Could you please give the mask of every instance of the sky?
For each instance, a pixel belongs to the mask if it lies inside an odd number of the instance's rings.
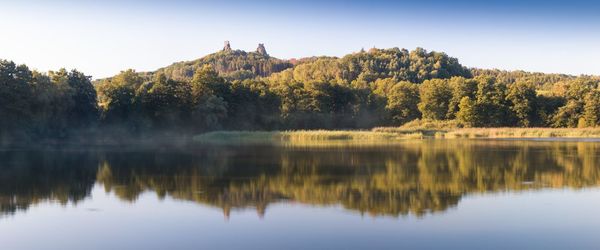
[[[373,47],[382,48],[400,47],[411,50],[417,47],[444,52],[470,67],[572,74],[600,74],[600,3],[576,0],[564,1],[496,1],[447,1],[435,0],[413,1],[385,1],[381,0],[359,1],[283,1],[182,1],[90,0],[70,1],[0,0],[0,58],[14,61],[40,71],[56,70],[60,68],[77,69],[95,78],[108,77],[130,68],[140,71],[150,71],[176,62],[196,59],[222,49],[224,40],[229,40],[233,49],[254,51],[259,43],[264,43],[268,53],[272,56],[284,59],[323,55],[338,56]]]

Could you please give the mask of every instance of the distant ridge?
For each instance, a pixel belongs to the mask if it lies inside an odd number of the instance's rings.
[[[367,81],[382,78],[391,78],[418,83],[426,79],[441,78],[448,78],[454,76],[473,77],[479,75],[492,75],[505,82],[515,82],[519,79],[553,84],[561,81],[574,79],[575,76],[564,74],[550,74],[534,72],[497,70],[491,69],[468,68],[461,65],[456,58],[450,57],[443,52],[427,51],[421,48],[417,48],[411,51],[405,49],[393,48],[386,49],[372,48],[367,51],[364,48],[356,52],[348,54],[342,57],[315,56],[303,58],[279,59],[269,55],[264,44],[259,42],[256,51],[248,52],[233,48],[230,41],[224,41],[223,49],[195,60],[178,62],[154,71],[139,73],[147,79],[157,73],[163,73],[170,79],[181,81],[189,81],[197,70],[205,65],[209,65],[223,77],[229,80],[241,80],[265,77],[288,70],[299,81],[334,81],[349,83],[356,80]],[[293,73],[300,66],[301,72]],[[97,79],[94,83],[99,83],[104,79]]]

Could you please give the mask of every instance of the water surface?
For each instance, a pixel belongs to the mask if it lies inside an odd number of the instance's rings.
[[[0,150],[0,240],[3,249],[330,249],[384,249],[417,248],[470,249],[492,248],[501,249],[600,248],[598,208],[600,204],[600,142],[505,141],[483,140],[426,140],[405,142],[396,145],[315,147],[267,146],[206,146],[142,149],[98,149]]]

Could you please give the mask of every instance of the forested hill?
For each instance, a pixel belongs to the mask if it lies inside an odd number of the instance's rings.
[[[360,52],[349,54],[341,58],[319,58],[311,60],[305,63],[301,63],[292,69],[285,70],[289,73],[291,80],[303,82],[335,82],[340,84],[363,83],[372,82],[377,79],[391,78],[397,81],[409,81],[415,83],[420,83],[425,80],[437,78],[449,78],[454,76],[471,77],[470,71],[459,63],[457,59],[440,52],[429,52],[421,48],[418,48],[412,51],[397,48],[383,49],[372,48],[368,51],[361,50]]]
[[[191,80],[195,72],[205,65],[209,65],[222,77],[229,80],[243,80],[269,76],[287,70],[298,81],[335,81],[339,83],[350,83],[354,81],[369,82],[381,78],[390,78],[418,83],[428,79],[439,78],[448,78],[454,76],[471,77],[470,71],[459,63],[457,59],[440,52],[429,52],[421,48],[410,51],[398,48],[384,49],[371,49],[367,52],[363,50],[345,56],[341,58],[333,57],[315,57],[285,60],[274,58],[268,54],[264,45],[260,44],[255,52],[247,52],[240,50],[233,50],[227,41],[224,49],[192,61],[179,62],[152,72],[144,73],[147,78],[151,78],[153,74],[164,73],[168,78],[179,81],[187,81]]]
[[[551,89],[554,85],[563,82],[567,82],[576,79],[577,77],[572,75],[564,74],[533,72],[528,72],[521,70],[510,71],[494,69],[482,69],[472,68],[471,71],[474,77],[481,76],[490,76],[495,78],[499,81],[507,83],[524,82],[529,82],[534,83],[539,90],[547,90]]]
[[[247,52],[240,50],[232,50],[230,46],[227,42],[223,50],[206,56],[196,60],[176,63],[160,69],[153,73],[164,73],[168,78],[181,81],[190,80],[196,71],[204,65],[209,65],[223,77],[234,80],[241,80],[254,78],[260,76],[264,77],[284,70],[293,67],[292,63],[286,60],[279,59],[269,56],[264,46],[260,44],[255,52]]]

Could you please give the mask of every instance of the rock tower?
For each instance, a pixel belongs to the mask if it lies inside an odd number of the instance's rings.
[[[230,42],[229,41],[225,41],[224,44],[223,52],[224,51],[230,51],[232,50],[230,44]]]
[[[268,55],[265,48],[264,44],[260,43],[259,42],[258,47],[256,51],[257,53],[265,56],[269,56]]]

